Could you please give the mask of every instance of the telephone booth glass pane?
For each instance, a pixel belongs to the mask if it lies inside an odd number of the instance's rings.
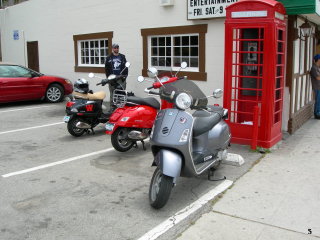
[[[261,106],[262,92],[263,64],[264,54],[263,56],[264,44],[264,28],[233,28],[232,69],[232,86],[230,120],[230,122],[251,125],[253,121],[253,110],[256,105]]]
[[[284,73],[284,59],[285,55],[284,48],[285,44],[284,39],[284,35],[283,37],[284,32],[282,29],[278,29],[277,32],[277,58],[275,82],[275,96],[274,103],[275,101],[274,108],[274,121],[273,123],[275,124],[281,121],[282,106],[283,98],[283,93]]]

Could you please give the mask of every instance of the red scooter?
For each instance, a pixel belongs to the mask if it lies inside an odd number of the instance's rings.
[[[106,134],[111,135],[111,142],[113,146],[117,151],[124,152],[129,151],[133,146],[137,147],[137,141],[141,141],[144,151],[145,149],[144,140],[150,136],[151,130],[159,109],[173,108],[173,104],[161,99],[161,107],[158,100],[153,97],[141,98],[134,96],[127,96],[124,98],[123,92],[119,91],[114,93],[114,102],[118,108],[114,111],[106,125]],[[157,70],[153,68],[148,69],[148,76],[156,80],[152,87],[148,88],[158,89],[163,87],[164,84],[178,80],[177,73],[182,69],[186,68],[187,64],[183,62],[178,72],[172,77],[165,76],[159,79],[157,76]],[[150,94],[159,95],[159,92],[149,91]],[[144,80],[143,76],[138,78],[139,83]]]

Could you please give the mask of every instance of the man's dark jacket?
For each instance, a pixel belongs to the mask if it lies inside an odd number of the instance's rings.
[[[106,77],[107,77],[111,74],[113,74],[113,70],[112,59],[114,56],[112,52],[111,54],[107,56],[105,63],[105,67]],[[125,55],[124,55],[120,53],[119,54],[121,61],[120,69],[123,70],[125,67],[126,60]],[[128,68],[126,68],[122,73],[122,75],[128,75]]]

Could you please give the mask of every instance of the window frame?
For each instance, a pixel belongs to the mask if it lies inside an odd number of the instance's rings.
[[[193,35],[198,34],[199,60],[198,71],[194,71],[195,69],[190,69],[183,70],[183,75],[188,77],[188,79],[192,80],[207,81],[207,74],[205,70],[205,37],[207,32],[208,24],[199,24],[201,25],[177,26],[171,27],[155,28],[141,29],[141,33],[143,41],[143,64],[142,75],[147,77],[147,70],[150,65],[151,55],[151,40],[150,42],[151,37],[168,36],[168,35],[173,36]],[[162,73],[162,70],[158,72]]]
[[[75,63],[75,67],[74,68],[75,72],[90,72],[101,73],[105,73],[105,71],[104,66],[95,66],[93,65],[89,66],[85,66],[80,64],[79,61],[80,56],[79,55],[79,51],[81,51],[81,48],[79,48],[80,41],[85,41],[96,40],[107,39],[108,43],[108,51],[107,55],[111,53],[112,43],[113,33],[112,31],[110,32],[106,32],[94,33],[75,35],[73,36],[74,46]]]
[[[188,67],[183,71],[198,72],[199,72],[199,35],[198,33],[194,33],[192,34],[176,34],[166,35],[148,36],[148,45],[149,43],[148,50],[148,67],[155,67],[160,69],[164,71],[177,71],[181,68],[177,66],[174,66],[174,58],[188,58],[190,62],[191,58],[196,58],[198,62],[198,66],[196,67],[192,67],[188,65]],[[187,45],[183,45],[182,42],[178,47],[174,42],[176,37],[182,38],[183,37],[192,37],[195,36],[197,37],[198,44],[196,45],[197,51],[197,56],[191,56],[191,53],[187,56],[183,56],[182,53],[182,49],[179,56],[174,54],[175,50],[176,47],[182,48],[187,46],[189,49],[196,46],[191,44]],[[158,50],[155,52],[159,53],[159,48],[165,48],[165,55],[167,54],[166,49],[168,46],[166,43],[164,46],[158,45],[155,47],[152,45],[152,41],[153,37],[158,39],[159,42],[159,38],[170,38],[170,56],[163,56],[159,54],[157,55],[152,55],[152,51],[154,47],[155,48]],[[161,66],[151,65],[152,59],[153,58],[157,57],[160,58],[170,58],[171,60],[171,66]]]
[[[85,64],[81,63],[82,54],[79,55],[80,52],[82,51],[81,44],[84,43],[88,42],[88,46],[89,54],[83,57],[88,58],[90,62],[90,58],[94,57],[97,58],[98,56],[100,62],[102,57],[104,57],[106,58],[108,54],[108,52],[107,52],[102,56],[101,54],[97,56],[91,56],[90,51],[93,50],[98,49],[100,52],[102,48],[101,45],[101,41],[103,41],[105,42],[109,40],[106,38],[102,38],[98,39],[80,40],[77,41],[78,43],[78,63],[79,67],[102,67],[104,66],[104,62],[103,64]],[[98,42],[98,48],[95,47],[91,48],[91,45],[90,47],[92,41],[94,42]],[[106,46],[108,49],[109,50],[108,46]]]

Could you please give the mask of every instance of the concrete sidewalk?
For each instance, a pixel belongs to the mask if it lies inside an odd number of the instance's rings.
[[[214,204],[211,211],[205,214],[176,239],[180,240],[235,240],[242,239],[246,240],[255,239],[261,240],[280,239],[290,239],[295,240],[320,239],[320,120],[310,119],[305,125],[294,134],[283,141],[279,148],[268,154],[246,174],[234,183],[233,187],[226,191],[222,198]]]

